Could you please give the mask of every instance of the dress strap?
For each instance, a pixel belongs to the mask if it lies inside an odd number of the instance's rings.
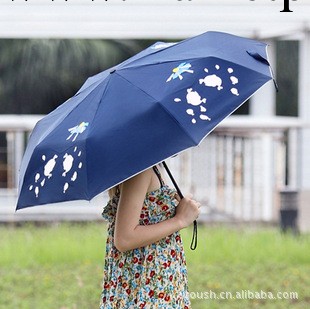
[[[161,176],[161,174],[156,166],[153,166],[153,169],[159,180],[161,186],[162,188],[165,184]]]

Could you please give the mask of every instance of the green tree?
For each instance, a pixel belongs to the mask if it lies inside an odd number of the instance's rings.
[[[139,51],[143,48],[143,44],[137,41],[121,40],[92,40],[70,39],[2,39],[0,42],[0,113],[7,114],[46,114],[55,108],[76,93],[76,92],[87,78],[126,59]]]

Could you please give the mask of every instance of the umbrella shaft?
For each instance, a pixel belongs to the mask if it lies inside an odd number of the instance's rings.
[[[162,162],[165,169],[171,180],[181,199],[184,198],[184,197],[172,174],[171,173],[165,161]],[[198,221],[194,220],[193,224],[193,234],[191,244],[190,246],[191,250],[195,250],[197,245],[197,222]]]
[[[172,182],[174,186],[177,191],[177,192],[181,199],[184,198],[184,197],[181,191],[174,178],[167,165],[165,161],[162,162],[164,167]]]

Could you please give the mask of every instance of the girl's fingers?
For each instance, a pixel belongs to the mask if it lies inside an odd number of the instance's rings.
[[[175,198],[179,203],[181,200],[180,196],[176,193],[175,196]]]
[[[191,199],[193,198],[193,194],[190,193],[186,195],[186,198]]]

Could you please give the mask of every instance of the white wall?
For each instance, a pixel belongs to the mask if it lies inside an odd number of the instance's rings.
[[[264,38],[282,35],[298,35],[299,31],[310,26],[310,1],[301,1],[291,2],[292,13],[281,13],[283,6],[283,0],[274,1],[266,0],[258,0],[254,1],[246,0],[160,0],[153,1],[145,0],[110,0],[106,1],[100,0],[59,0],[55,1],[47,0],[1,0],[0,7],[0,37],[5,38],[19,37],[26,38],[60,37],[75,38],[110,38],[114,39],[125,38],[154,38],[177,39],[184,38],[211,30],[222,31],[249,37]]]

